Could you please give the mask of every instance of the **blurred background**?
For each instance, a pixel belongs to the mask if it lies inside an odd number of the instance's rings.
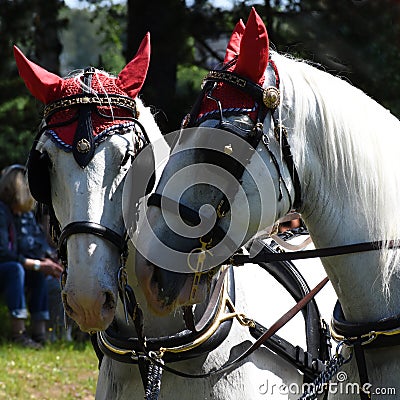
[[[24,164],[41,118],[42,105],[30,96],[16,70],[12,49],[14,44],[20,47],[29,58],[49,70],[63,76],[75,69],[91,65],[117,74],[134,55],[142,38],[147,31],[151,32],[152,49],[150,70],[142,93],[145,103],[153,107],[164,134],[177,129],[183,116],[188,112],[200,88],[201,81],[208,69],[213,68],[223,60],[225,48],[233,27],[241,17],[246,22],[251,6],[255,7],[266,24],[271,44],[277,51],[312,61],[331,73],[342,77],[361,89],[400,117],[400,0],[267,0],[247,1],[225,0],[113,0],[0,0],[0,168],[16,162]]]

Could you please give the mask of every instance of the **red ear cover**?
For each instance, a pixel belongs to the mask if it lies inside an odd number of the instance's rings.
[[[240,43],[243,36],[243,34],[245,30],[245,26],[242,20],[240,19],[238,23],[236,25],[234,29],[229,42],[227,46],[226,53],[224,61],[224,64],[230,61],[236,56],[239,54],[240,47]]]
[[[238,59],[233,71],[240,75],[244,76],[256,83],[261,83],[265,70],[268,64],[269,50],[269,43],[266,28],[262,20],[253,7],[249,16],[240,44],[240,51]]]
[[[148,70],[150,59],[150,33],[147,33],[143,39],[135,56],[120,72],[116,81],[117,86],[132,98],[136,97],[140,91],[144,83]]]
[[[32,95],[43,103],[46,104],[50,103],[58,98],[57,94],[62,82],[62,78],[50,72],[31,61],[26,58],[19,48],[14,45],[14,55],[21,78],[24,80],[25,84]]]

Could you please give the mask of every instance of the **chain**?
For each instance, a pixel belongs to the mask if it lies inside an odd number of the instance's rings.
[[[352,351],[347,359],[341,354],[341,350],[345,344],[344,342],[340,342],[337,347],[336,353],[327,363],[323,372],[308,386],[307,391],[297,400],[313,400],[317,398],[325,389],[334,376],[338,373],[342,366],[350,360],[352,356]]]
[[[160,393],[161,386],[161,382],[162,374],[163,370],[161,366],[153,363],[150,358],[150,363],[148,368],[147,381],[147,387],[146,385],[144,400],[157,400]],[[159,356],[155,355],[160,362],[163,363],[162,359]]]

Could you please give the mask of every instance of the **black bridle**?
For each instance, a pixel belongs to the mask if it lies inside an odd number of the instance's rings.
[[[220,70],[210,71],[203,81],[202,90],[190,113],[183,119],[181,136],[185,133],[185,128],[191,128],[199,126],[208,119],[217,119],[218,123],[213,128],[229,132],[243,140],[249,146],[241,146],[240,162],[226,154],[213,152],[206,149],[193,149],[193,151],[202,151],[209,164],[220,166],[232,176],[238,183],[227,188],[226,192],[214,197],[212,206],[215,210],[216,219],[211,230],[202,237],[198,239],[197,243],[209,243],[211,248],[216,245],[223,239],[231,250],[236,252],[237,246],[220,226],[220,222],[230,210],[230,202],[235,196],[239,188],[243,174],[247,167],[261,140],[262,140],[270,156],[279,178],[279,201],[283,200],[282,184],[290,200],[290,209],[295,209],[301,206],[301,186],[297,171],[294,165],[290,147],[287,140],[286,130],[279,124],[276,114],[280,99],[279,86],[279,77],[274,62],[270,60],[267,70],[265,88],[251,81],[228,70],[236,61],[235,59]],[[248,95],[254,100],[256,113],[255,122],[248,118],[247,123],[237,123],[225,117],[221,101],[214,97],[213,90],[221,83],[227,84]],[[178,210],[183,220],[194,226],[198,225],[201,219],[199,211],[179,200],[172,199],[157,190],[148,199],[147,206],[153,206],[172,211]],[[290,173],[294,189],[294,199],[291,199],[291,193],[281,170],[280,164],[270,148],[269,138],[263,132],[263,122],[269,113],[275,126],[275,137],[281,148],[283,159]],[[199,112],[202,102],[206,98],[215,102],[217,109],[211,116],[207,114],[198,119]],[[231,112],[235,115],[242,112],[240,110]],[[181,241],[186,239],[181,237]]]

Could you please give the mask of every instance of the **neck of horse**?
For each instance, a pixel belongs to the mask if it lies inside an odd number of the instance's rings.
[[[355,322],[370,322],[399,314],[398,306],[400,302],[399,297],[400,281],[394,276],[391,281],[391,294],[389,298],[384,294],[379,251],[370,251],[372,252],[359,253],[341,256],[329,257],[321,259],[323,265],[336,292],[347,320]],[[302,213],[314,243],[317,248],[329,247],[339,245],[367,242],[371,240],[367,227],[362,221],[362,216],[357,215],[349,198],[348,202],[344,201],[337,205],[331,204],[328,209],[324,207],[320,209],[316,207]]]
[[[393,164],[400,139],[400,122],[386,110],[360,91],[343,81],[303,63],[299,63],[282,57],[277,57],[276,62],[281,75],[283,96],[282,117],[283,123],[291,133],[289,138],[302,187],[302,206],[300,211],[317,248],[381,240],[396,240],[400,237],[397,207],[400,190],[400,179],[393,177]],[[370,252],[325,258],[321,259],[341,303],[346,319],[355,322],[377,321],[382,318],[397,315],[400,303],[400,281],[396,273],[396,261],[388,272],[388,264],[384,260],[398,253]],[[387,137],[382,140],[382,132],[389,132]],[[384,122],[376,125],[376,120]]]

